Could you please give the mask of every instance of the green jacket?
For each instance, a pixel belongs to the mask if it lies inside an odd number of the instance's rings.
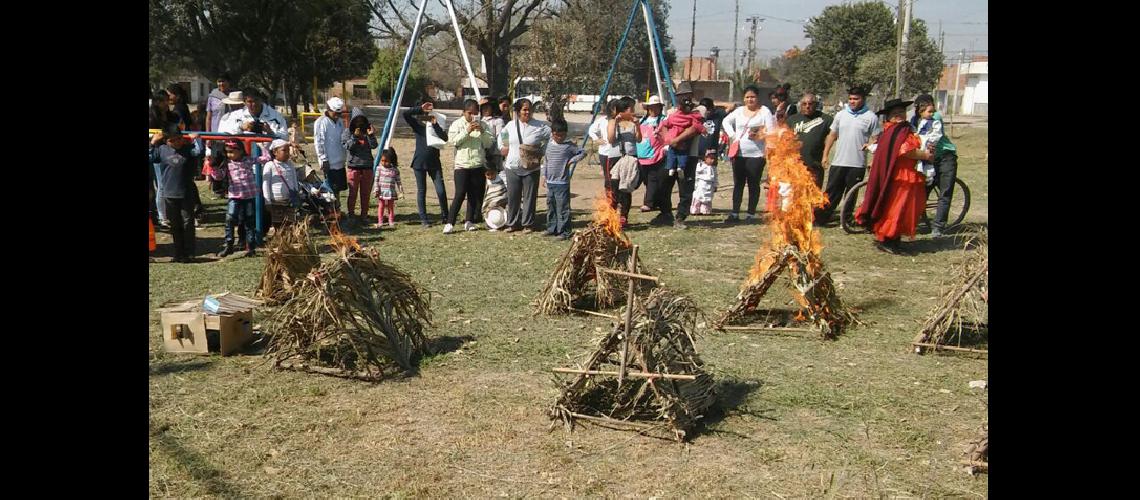
[[[485,150],[493,145],[494,141],[493,134],[487,124],[479,120],[474,121],[480,125],[480,130],[468,133],[468,123],[463,116],[453,122],[448,131],[448,144],[456,147],[455,162],[455,169],[469,169],[485,167]]]

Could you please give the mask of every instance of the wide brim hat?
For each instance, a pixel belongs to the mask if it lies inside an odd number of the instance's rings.
[[[885,102],[882,109],[876,112],[876,115],[882,115],[887,113],[893,108],[898,107],[902,107],[904,108],[912,104],[915,101],[904,101],[897,99],[891,99]]]
[[[506,224],[506,215],[504,210],[500,208],[490,208],[484,218],[486,226],[491,229],[497,229]]]
[[[244,105],[244,95],[242,91],[233,91],[235,92],[230,92],[228,96],[222,100],[222,104],[235,105]]]
[[[687,81],[681,81],[677,86],[675,90],[675,94],[692,94],[693,91],[689,82]]]

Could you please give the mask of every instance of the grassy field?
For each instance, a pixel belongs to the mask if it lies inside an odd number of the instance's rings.
[[[866,322],[831,342],[791,335],[699,332],[698,348],[718,382],[721,408],[689,443],[679,444],[586,425],[569,434],[559,427],[550,432],[547,411],[558,394],[549,369],[571,364],[592,349],[595,334],[610,327],[606,319],[591,317],[534,317],[528,305],[569,243],[538,236],[477,231],[443,236],[439,225],[422,230],[415,215],[414,181],[405,165],[402,169],[410,198],[398,202],[396,231],[351,230],[432,291],[435,326],[427,331],[444,351],[422,361],[419,376],[371,384],[316,375],[273,371],[260,355],[194,357],[162,353],[157,311],[150,317],[150,489],[152,496],[390,496],[505,497],[539,496],[674,497],[987,496],[987,476],[970,477],[958,465],[965,446],[987,418],[985,393],[966,384],[987,377],[987,360],[968,356],[912,354],[908,345],[933,306],[948,268],[962,260],[961,239],[917,238],[917,256],[893,256],[873,250],[870,235],[847,235],[838,227],[824,228],[824,259],[843,299]],[[684,231],[645,225],[653,214],[632,214],[630,238],[641,246],[641,261],[671,288],[688,293],[710,317],[731,304],[761,242],[763,225],[722,226],[731,191],[716,193],[717,216],[698,218]],[[150,268],[151,310],[168,301],[224,291],[252,294],[263,266],[263,257],[168,264],[170,235],[159,233],[159,250]],[[987,224],[987,129],[958,128],[959,174],[973,189],[969,224]],[[600,180],[595,168],[583,167],[575,177],[573,205],[577,227],[584,225]],[[223,204],[210,200],[208,227],[199,231],[199,254],[220,248]],[[411,156],[411,141],[399,138],[396,145],[406,163]],[[731,183],[730,168],[721,164],[722,185]]]

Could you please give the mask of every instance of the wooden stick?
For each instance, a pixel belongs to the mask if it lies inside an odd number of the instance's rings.
[[[780,327],[745,326],[726,326],[721,329],[728,331],[780,331],[795,332],[818,333],[818,330],[806,328]]]
[[[661,379],[684,380],[696,380],[696,375],[672,374],[640,372],[630,372],[625,375],[632,378]],[[600,375],[617,376],[620,372],[592,370],[582,370],[566,368],[553,368],[552,371],[558,373],[594,375]]]
[[[611,269],[603,267],[598,267],[597,271],[615,275],[644,280],[651,281],[658,283],[659,281],[658,277]]]
[[[988,354],[988,350],[984,350],[964,348],[930,343],[912,342],[913,346],[928,347],[937,350],[943,349],[945,350]]]
[[[984,462],[967,460],[962,460],[961,462],[962,464],[975,467],[988,469],[988,462]]]
[[[600,417],[581,414],[573,412],[569,414],[575,418],[579,418],[587,420],[600,422],[615,425],[624,425],[645,430],[649,430],[657,427],[656,425],[646,424],[619,420],[606,417]]]
[[[616,320],[620,319],[616,316],[587,310],[579,309],[571,307],[567,307],[568,310],[574,312],[582,313],[595,316],[607,318],[612,320]]]
[[[621,353],[620,370],[618,377],[619,388],[624,380],[627,364],[627,353],[632,324],[632,315],[635,298],[635,282],[633,278],[630,278],[628,287],[624,331]],[[636,273],[637,258],[639,245],[633,245],[631,257],[629,261],[630,273]]]

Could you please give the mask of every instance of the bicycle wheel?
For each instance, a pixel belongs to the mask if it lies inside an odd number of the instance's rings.
[[[852,234],[867,233],[868,229],[856,223],[854,216],[862,198],[862,193],[868,182],[869,181],[863,180],[854,185],[851,189],[846,192],[840,203],[840,222],[843,229],[848,233]]]
[[[971,200],[971,196],[969,188],[961,178],[955,178],[955,189],[952,195],[948,211],[946,224],[944,229],[949,229],[958,225],[963,221],[970,207]],[[931,190],[932,199],[927,202],[927,210],[930,216],[935,216],[937,212],[938,198],[940,195],[940,190],[936,187]]]

